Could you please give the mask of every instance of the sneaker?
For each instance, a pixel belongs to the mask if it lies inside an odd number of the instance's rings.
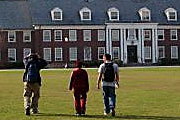
[[[38,109],[33,109],[32,112],[32,114],[38,114],[39,113]]]
[[[104,114],[106,117],[109,113],[104,112]]]
[[[83,111],[82,110],[81,115],[85,115],[85,112]]]
[[[80,116],[82,114],[78,113],[75,113],[75,116]]]
[[[112,108],[112,113],[111,111],[112,116],[115,116],[115,110],[116,109]]]
[[[28,106],[25,110],[25,114],[29,116],[30,114],[30,108]]]

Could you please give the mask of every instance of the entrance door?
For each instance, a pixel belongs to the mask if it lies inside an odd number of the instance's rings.
[[[127,46],[127,51],[128,63],[137,63],[137,46]]]

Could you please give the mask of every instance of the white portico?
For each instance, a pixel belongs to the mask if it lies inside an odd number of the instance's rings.
[[[137,63],[145,63],[145,57],[144,53],[145,49],[144,50],[145,44],[144,46],[145,41],[144,32],[145,30],[149,30],[151,34],[150,33],[151,39],[147,42],[151,43],[150,46],[151,47],[150,52],[150,59],[152,63],[156,63],[158,59],[158,50],[157,31],[157,23],[106,23],[106,52],[111,54],[112,56],[113,49],[112,51],[113,46],[112,33],[113,30],[118,30],[119,32],[119,48],[120,60],[124,63],[136,62]],[[132,59],[134,60],[131,60]]]

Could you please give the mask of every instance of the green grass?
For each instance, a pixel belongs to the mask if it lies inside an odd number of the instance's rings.
[[[24,115],[23,100],[23,87],[22,78],[23,70],[13,71],[0,71],[0,120],[66,120],[82,120],[86,119],[99,120],[111,119],[132,120],[176,120],[180,119],[180,68],[137,68],[133,69],[120,69],[120,88],[116,90],[117,96],[117,102],[116,117],[107,116],[103,116],[103,103],[102,94],[101,90],[96,90],[97,69],[92,70],[88,70],[89,76],[90,87],[90,91],[88,95],[87,112],[87,116],[81,117],[77,117],[73,116],[74,112],[73,99],[72,93],[67,90],[68,86],[71,70],[48,70],[42,71],[43,84],[41,88],[41,97],[39,103],[40,114],[28,117]]]

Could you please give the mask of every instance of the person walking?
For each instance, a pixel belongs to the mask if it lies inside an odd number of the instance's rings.
[[[32,53],[25,58],[24,57],[23,63],[24,61],[25,71],[23,76],[24,88],[24,95],[23,93],[24,99],[24,103],[25,113],[26,115],[30,115],[30,111],[32,108],[32,113],[35,114],[39,112],[38,109],[38,102],[40,95],[40,89],[41,83],[40,70],[44,68],[47,64],[47,63],[44,59],[40,58],[38,54],[37,54]],[[32,94],[33,96],[31,99]]]
[[[116,101],[115,86],[119,87],[119,70],[118,65],[112,62],[111,61],[111,56],[110,54],[105,54],[103,57],[103,61],[105,62],[101,64],[98,70],[99,73],[97,81],[97,88],[100,89],[100,84],[102,79],[102,86],[104,102],[104,115],[108,115],[111,111],[112,116],[115,116],[115,107]]]
[[[74,102],[76,113],[75,115],[79,116],[80,115],[85,115],[86,110],[87,94],[89,90],[88,74],[87,74],[86,70],[82,69],[82,62],[76,62],[76,68],[72,71],[71,78],[69,85],[69,90],[73,91],[74,97]]]

